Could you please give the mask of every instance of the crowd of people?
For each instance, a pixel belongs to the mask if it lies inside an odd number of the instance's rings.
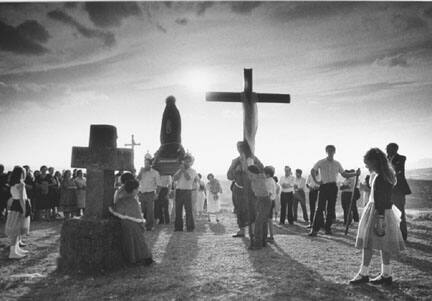
[[[344,212],[344,224],[349,225],[352,221],[359,222],[356,247],[363,250],[361,270],[349,283],[354,284],[369,282],[376,284],[388,284],[392,282],[390,260],[392,255],[404,249],[407,238],[405,211],[405,197],[410,191],[404,175],[405,157],[398,154],[398,144],[390,143],[387,147],[387,155],[378,148],[372,148],[364,155],[364,162],[370,173],[362,184],[356,185],[361,170],[345,170],[334,157],[336,149],[332,144],[325,147],[326,156],[313,166],[307,179],[303,175],[303,171],[296,168],[294,177],[290,166],[284,166],[285,175],[277,179],[274,166],[264,166],[257,157],[253,155],[247,142],[241,140],[237,145],[239,156],[233,160],[226,176],[231,182],[232,199],[239,229],[232,237],[245,237],[247,227],[250,240],[249,250],[261,249],[274,240],[273,233],[273,217],[279,217],[279,225],[292,224],[297,221],[298,203],[301,208],[304,221],[310,229],[309,236],[315,237],[323,227],[326,235],[332,235],[332,225],[335,219],[335,206],[339,188],[341,192],[341,201]],[[195,219],[205,217],[210,221],[219,222],[221,185],[213,174],[208,174],[206,184],[192,166],[195,159],[187,153],[175,175],[161,175],[152,166],[152,157],[148,153],[144,159],[144,165],[136,176],[133,172],[120,172],[116,174],[114,200],[109,212],[121,219],[124,253],[130,263],[153,264],[151,253],[145,242],[143,230],[152,231],[156,223],[165,224],[174,223],[174,231],[195,231]],[[21,167],[17,166],[8,174],[4,174],[4,168],[0,165],[2,213],[8,208],[6,231],[11,240],[10,258],[20,258],[24,256],[22,236],[29,232],[30,218],[54,219],[61,210],[65,218],[81,215],[85,209],[85,193],[86,185],[85,174],[80,170],[56,172],[50,167],[43,166],[32,174],[28,166]],[[381,250],[382,273],[374,279],[369,279],[368,268],[374,250]],[[356,203],[361,191],[365,192],[368,201],[360,219]],[[339,174],[346,179],[338,188],[337,179]],[[306,208],[306,193],[309,189],[309,215]]]
[[[297,168],[295,178],[289,166],[285,166],[285,175],[278,179],[274,177],[274,167],[264,166],[251,151],[247,142],[241,141],[236,145],[240,156],[233,160],[227,174],[228,179],[233,181],[232,194],[239,230],[233,237],[245,237],[246,228],[248,228],[250,243],[249,249],[256,250],[265,247],[267,242],[273,242],[272,221],[267,218],[272,218],[277,198],[277,191],[280,190],[280,225],[284,225],[286,220],[292,225],[297,219],[298,204],[300,203],[304,221],[309,224],[311,238],[317,235],[322,227],[327,235],[332,235],[332,225],[335,219],[335,206],[339,188],[341,189],[341,200],[344,213],[344,224],[348,225],[352,222],[351,218],[359,222],[356,247],[363,250],[361,271],[349,282],[353,285],[368,282],[374,284],[392,284],[390,257],[405,249],[404,243],[407,239],[407,233],[405,213],[405,196],[410,193],[404,172],[405,157],[398,154],[398,145],[392,142],[386,147],[387,155],[378,148],[371,148],[364,156],[364,162],[370,173],[358,188],[356,184],[361,170],[344,170],[340,162],[334,159],[336,147],[328,144],[325,149],[327,156],[314,164],[307,181],[302,176],[302,171]],[[381,250],[382,268],[381,275],[369,280],[368,269],[374,250]],[[355,201],[360,197],[360,190],[363,190],[368,201],[360,219]],[[309,188],[310,216],[306,212],[305,187]],[[346,179],[341,186],[337,186],[337,178],[339,174]]]
[[[25,177],[23,181],[24,183],[27,196],[30,201],[31,207],[29,214],[31,220],[42,220],[46,221],[55,220],[62,217],[60,213],[62,212],[64,217],[81,216],[85,208],[86,188],[86,177],[82,170],[77,169],[71,170],[56,171],[53,167],[41,166],[39,170],[32,171],[28,165],[24,165]],[[5,172],[3,165],[0,165],[0,219],[5,219],[8,211],[6,210],[11,198],[11,191],[10,181],[13,171]]]

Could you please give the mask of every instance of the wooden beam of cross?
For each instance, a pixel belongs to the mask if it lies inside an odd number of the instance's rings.
[[[290,103],[290,94],[278,94],[258,93],[254,93],[252,87],[252,69],[244,69],[244,91],[239,93],[231,92],[206,92],[206,101],[227,102],[242,102],[243,106],[243,139],[248,142],[253,154],[255,150],[255,138],[258,126],[258,117],[257,102],[266,103]]]
[[[134,147],[136,146],[140,146],[142,144],[140,143],[136,143],[134,139],[134,135],[132,133],[131,138],[131,142],[130,144],[126,144],[124,145],[128,147],[129,145],[132,149],[132,151],[134,151]]]

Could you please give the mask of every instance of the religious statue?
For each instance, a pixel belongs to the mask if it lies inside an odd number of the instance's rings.
[[[153,168],[159,171],[160,174],[168,174],[172,175],[178,168],[178,166],[185,155],[185,151],[181,143],[181,119],[180,114],[175,104],[176,100],[174,96],[168,96],[166,100],[166,106],[162,118],[160,137],[161,146],[155,154],[153,164]]]

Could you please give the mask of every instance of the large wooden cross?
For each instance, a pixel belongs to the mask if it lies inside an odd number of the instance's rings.
[[[117,134],[116,127],[109,125],[91,125],[90,132],[89,147],[73,147],[72,152],[71,167],[78,168],[87,168],[87,180],[85,217],[98,218],[106,218],[109,214],[108,207],[112,204],[114,192],[114,170],[127,170],[132,171],[134,168],[133,150],[129,149],[116,147]]]
[[[140,146],[142,144],[140,143],[136,143],[134,139],[134,135],[132,133],[131,138],[131,143],[129,144],[125,144],[125,146],[129,146],[133,149],[131,150],[134,151],[134,147],[136,146]]]
[[[257,102],[266,103],[290,103],[290,94],[278,94],[254,93],[252,87],[252,69],[244,69],[244,91],[239,93],[233,92],[206,92],[206,101],[229,102],[242,102],[243,106],[243,139],[248,142],[253,154],[255,150],[255,138],[258,126],[258,119]]]

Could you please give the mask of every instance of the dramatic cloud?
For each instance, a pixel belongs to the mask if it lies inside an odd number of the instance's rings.
[[[400,54],[395,56],[389,57],[387,56],[381,59],[377,59],[376,62],[378,65],[390,67],[397,67],[395,66],[404,67],[408,67],[408,61],[406,55],[402,54]]]
[[[50,37],[50,36],[47,30],[40,24],[37,21],[33,20],[27,20],[21,24],[16,28],[19,33],[20,34],[24,37],[37,42],[46,43]]]
[[[166,7],[171,8],[173,3],[170,1],[164,1],[163,3]]]
[[[43,42],[49,39],[49,35],[46,31],[40,24],[35,21],[27,21],[23,23],[16,28],[12,26],[6,24],[0,21],[0,50],[12,52],[17,54],[40,55],[48,52],[48,50],[37,42]]]
[[[231,8],[232,11],[239,14],[249,14],[256,8],[258,7],[263,3],[259,2],[246,2],[240,1],[242,2],[229,2],[229,4]]]
[[[380,82],[368,84],[363,84],[334,91],[334,92],[328,94],[334,97],[343,98],[348,97],[365,96],[380,92],[385,91],[401,88],[417,84],[413,81],[402,81],[398,82]]]
[[[156,24],[156,28],[161,32],[163,33],[167,33],[167,29],[165,29],[162,25],[158,24]]]
[[[48,16],[53,19],[61,22],[74,28],[83,36],[87,38],[96,38],[102,40],[105,46],[113,46],[115,43],[115,38],[113,33],[107,31],[103,31],[94,29],[90,29],[84,26],[78,22],[73,18],[67,14],[59,10],[55,10],[48,13]]]
[[[197,15],[200,16],[204,15],[207,9],[211,8],[214,4],[214,2],[199,2],[197,5]]]
[[[319,68],[329,71],[344,69],[375,64],[382,66],[395,67],[395,66],[404,67],[408,67],[413,63],[424,64],[428,64],[432,63],[432,39],[421,41],[405,46],[397,46],[387,49],[381,51],[371,52],[363,56],[357,56],[353,58],[336,61],[322,66]]]
[[[428,29],[428,25],[426,21],[425,21],[421,18],[417,16],[408,16],[400,14],[397,14],[393,16],[392,20],[392,24],[394,27],[400,31],[417,31],[426,30]]]
[[[431,8],[425,10],[424,13],[425,16],[429,18],[432,18],[432,7],[429,7]]]
[[[78,7],[78,2],[65,2],[64,5],[65,8],[70,8],[70,9]]]
[[[123,19],[132,16],[141,16],[142,12],[136,2],[86,2],[85,6],[90,18],[95,25],[101,27],[115,27],[120,26]]]
[[[363,4],[359,3],[347,2],[315,2],[293,3],[286,2],[283,7],[275,12],[274,16],[276,20],[287,22],[300,19],[304,19],[308,20],[315,19],[319,19],[347,13],[352,12],[356,8]]]
[[[184,18],[178,18],[174,21],[178,24],[181,25],[187,25],[188,21],[188,19]]]

